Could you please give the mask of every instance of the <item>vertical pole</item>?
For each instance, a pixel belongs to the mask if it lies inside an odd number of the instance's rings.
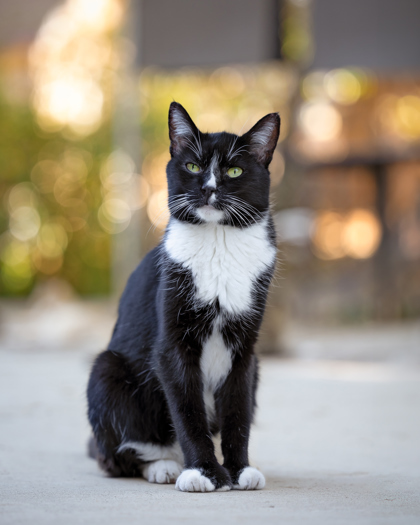
[[[377,212],[379,217],[382,230],[382,236],[380,244],[373,261],[374,267],[374,291],[375,295],[374,300],[375,317],[380,320],[394,318],[398,311],[399,306],[396,293],[395,272],[393,271],[392,242],[392,235],[387,223],[386,213],[387,195],[387,165],[380,163],[373,165],[373,170],[375,179],[377,192],[376,201]]]
[[[141,20],[140,16],[141,0],[132,0],[128,5],[124,23],[120,36],[123,45],[131,46],[121,64],[117,81],[115,97],[115,108],[113,132],[114,149],[120,149],[131,158],[135,166],[135,173],[140,173],[141,152],[139,86],[139,65]],[[130,225],[123,231],[112,236],[112,291],[114,295],[120,295],[130,274],[140,261],[141,249],[141,211],[135,210],[132,215]],[[127,189],[128,194],[135,195],[138,190],[134,177]]]

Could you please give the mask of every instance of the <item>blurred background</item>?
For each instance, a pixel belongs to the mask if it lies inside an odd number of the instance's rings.
[[[260,352],[307,358],[412,359],[420,348],[420,30],[420,3],[416,0],[354,0],[348,3],[331,0],[33,0],[0,1],[0,338],[3,345],[17,347],[102,349],[106,344],[115,320],[117,301],[129,274],[148,251],[159,242],[168,219],[165,165],[169,159],[167,112],[172,99],[184,105],[202,131],[243,133],[268,112],[278,111],[282,119],[281,137],[272,162],[272,207],[278,233],[279,262],[260,341]]]

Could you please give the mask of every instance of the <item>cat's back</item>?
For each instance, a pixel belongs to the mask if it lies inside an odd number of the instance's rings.
[[[136,349],[153,344],[157,322],[156,303],[156,295],[159,284],[160,272],[159,266],[161,247],[157,246],[147,254],[130,276],[124,291],[121,297],[118,312],[118,319],[109,345],[110,349],[127,352],[132,348]]]

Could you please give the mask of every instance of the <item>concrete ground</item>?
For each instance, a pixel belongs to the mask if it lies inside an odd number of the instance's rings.
[[[103,476],[94,462],[86,457],[85,449],[89,431],[86,419],[85,386],[93,353],[89,350],[43,350],[26,347],[16,348],[8,342],[0,350],[0,524],[93,524],[238,523],[290,523],[337,524],[355,522],[359,524],[419,524],[420,518],[420,367],[418,363],[369,362],[325,360],[263,360],[257,422],[252,434],[251,454],[253,463],[265,473],[268,483],[263,491],[193,494],[177,492],[174,487],[150,484],[143,480],[109,479]]]

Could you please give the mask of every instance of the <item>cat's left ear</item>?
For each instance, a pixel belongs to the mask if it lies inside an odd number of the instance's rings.
[[[278,141],[280,129],[280,118],[278,113],[270,113],[258,121],[243,137],[248,143],[250,147],[250,153],[254,155],[260,163],[264,165],[267,168],[272,160],[273,154]]]
[[[178,153],[189,144],[197,145],[197,152],[200,150],[199,133],[200,133],[189,115],[182,105],[176,102],[172,102],[169,109],[169,114],[168,121],[169,127],[170,149],[171,157]]]

